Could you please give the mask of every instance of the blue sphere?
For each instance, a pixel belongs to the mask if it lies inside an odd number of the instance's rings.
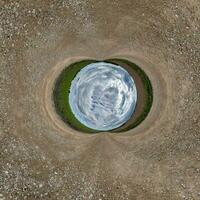
[[[133,79],[125,69],[119,66],[110,63],[102,62],[96,62],[88,65],[78,72],[71,84],[69,96],[69,103],[72,111],[75,116],[81,123],[90,128],[100,131],[107,131],[118,128],[124,124],[129,120],[133,113],[135,109],[137,100],[137,92],[135,83]]]

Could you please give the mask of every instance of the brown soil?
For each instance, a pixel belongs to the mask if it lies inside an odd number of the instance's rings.
[[[160,200],[199,199],[200,177],[200,91],[200,55],[199,51],[200,41],[200,2],[196,0],[156,0],[148,1],[134,0],[98,1],[64,0],[56,1],[52,0],[22,1],[13,0],[5,1],[0,0],[0,199],[50,199],[54,200],[58,199],[113,200],[123,199],[138,200]],[[154,98],[152,108],[146,119],[136,128],[125,133],[105,133],[92,135],[80,133],[72,129],[62,122],[55,112],[52,102],[52,87],[56,78],[61,70],[72,62],[87,58],[98,60],[105,60],[111,58],[124,58],[140,66],[147,74],[151,81],[154,93]]]

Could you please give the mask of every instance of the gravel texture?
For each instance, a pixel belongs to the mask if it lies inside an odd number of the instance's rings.
[[[136,200],[177,200],[181,199],[194,200],[200,199],[200,72],[200,0],[143,0],[103,0],[99,1],[85,0],[7,0],[0,0],[0,200],[46,199],[99,200],[121,200],[125,199]],[[51,98],[52,86],[56,77],[65,65],[79,59],[88,58],[99,60],[113,57],[124,58],[136,63],[145,71],[151,80],[154,92],[154,102],[150,113],[143,123],[136,128],[125,133],[86,135],[73,130],[62,123],[54,111]]]

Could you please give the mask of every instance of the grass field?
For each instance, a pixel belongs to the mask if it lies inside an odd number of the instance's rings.
[[[101,131],[94,130],[87,127],[78,121],[72,112],[69,102],[69,96],[71,83],[74,78],[79,71],[87,65],[91,63],[97,62],[99,61],[91,60],[82,60],[84,61],[77,62],[72,64],[64,69],[56,81],[53,93],[53,97],[55,105],[56,112],[58,113],[64,122],[65,122],[73,128],[80,131],[87,133],[96,133]],[[123,129],[123,128],[118,131],[118,129],[112,130],[112,132],[122,132],[127,131],[137,126],[145,119],[149,112],[151,108],[153,100],[153,91],[150,80],[149,79],[143,70],[135,64],[123,59],[111,59],[109,60],[105,60],[105,62],[109,62],[115,64],[115,62],[119,61],[128,65],[131,67],[137,72],[141,79],[144,85],[145,91],[145,105],[143,111],[137,118],[134,122],[134,123]]]
[[[69,95],[71,83],[74,78],[76,75],[82,68],[91,63],[95,62],[97,61],[91,60],[85,60],[75,63],[74,63],[67,67],[62,71],[55,84],[54,90],[53,93],[53,97],[55,105],[56,112],[58,113],[64,122],[65,122],[75,129],[81,131],[88,133],[95,133],[98,131],[89,128],[85,126],[77,120],[72,111],[70,107],[69,100]]]

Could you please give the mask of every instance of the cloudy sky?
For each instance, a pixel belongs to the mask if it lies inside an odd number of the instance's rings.
[[[127,71],[121,67],[117,65],[112,64],[103,62],[96,62],[88,65],[81,70],[76,76],[72,82],[71,89],[70,87],[69,101],[72,111],[77,119],[84,125],[93,129],[98,130],[105,131],[114,129],[121,126],[123,124],[130,118],[135,108],[137,99],[137,94],[136,87],[134,81]]]

